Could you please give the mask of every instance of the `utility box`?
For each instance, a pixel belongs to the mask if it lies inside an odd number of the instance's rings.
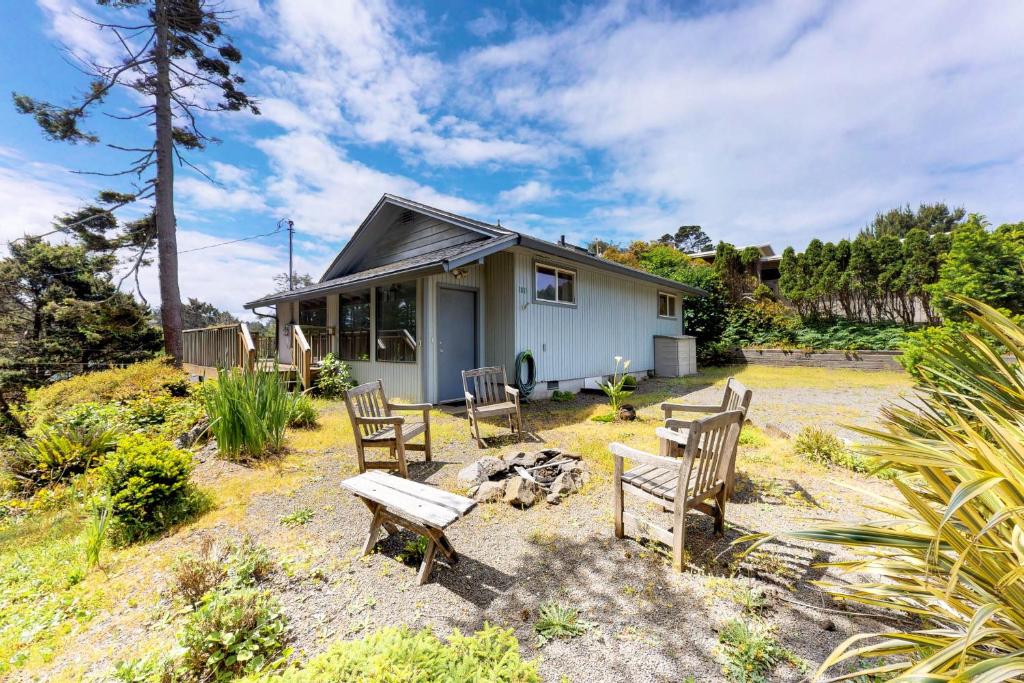
[[[656,335],[654,339],[655,374],[660,377],[679,377],[697,374],[696,348],[695,338],[687,335],[672,336]]]

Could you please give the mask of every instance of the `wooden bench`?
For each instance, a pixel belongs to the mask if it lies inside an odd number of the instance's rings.
[[[425,537],[428,542],[417,578],[417,583],[421,585],[427,581],[432,570],[437,548],[452,562],[457,561],[458,556],[444,532],[447,527],[470,512],[476,505],[476,501],[427,485],[376,471],[370,471],[342,481],[342,487],[350,491],[368,507],[373,516],[363,551],[364,555],[369,554],[377,544],[381,526],[390,533],[396,533],[395,524]]]
[[[426,463],[431,461],[430,422],[429,418],[430,404],[399,404],[388,401],[381,379],[357,386],[345,392],[344,397],[355,438],[359,472],[374,468],[397,469],[402,476],[408,478],[406,451],[423,451]],[[367,461],[365,451],[369,448],[388,449],[392,460]],[[421,412],[423,420],[410,422],[403,416],[392,415],[399,411]],[[409,440],[421,434],[424,438],[423,444],[409,443]]]
[[[514,430],[520,439],[522,438],[522,423],[518,390],[508,385],[505,369],[499,366],[462,371],[464,394],[471,429],[479,448],[484,448],[485,444],[480,435],[479,420],[483,418],[506,417],[510,430]],[[513,428],[513,414],[515,421]]]

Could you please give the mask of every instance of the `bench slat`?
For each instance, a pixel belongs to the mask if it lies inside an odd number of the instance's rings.
[[[357,495],[382,505],[395,514],[434,528],[444,529],[461,516],[454,510],[397,489],[380,481],[373,473],[365,473],[342,482],[342,487]]]
[[[369,472],[361,476],[371,478],[382,485],[416,497],[437,505],[450,509],[461,517],[474,508],[478,502],[473,499],[448,492],[436,487],[379,472]]]

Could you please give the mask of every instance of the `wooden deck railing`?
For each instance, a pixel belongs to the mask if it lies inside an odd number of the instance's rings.
[[[297,325],[293,325],[291,334],[292,344],[292,359],[293,363],[296,367],[298,376],[304,389],[309,389],[311,385],[313,360],[312,351],[301,326]]]
[[[201,369],[211,369],[235,367],[250,369],[254,366],[256,358],[256,348],[247,325],[243,322],[234,324],[184,330],[182,336],[183,363]]]

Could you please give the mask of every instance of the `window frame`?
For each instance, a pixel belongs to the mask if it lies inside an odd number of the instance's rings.
[[[422,332],[419,318],[420,312],[420,283],[418,279],[389,282],[388,284],[377,285],[372,288],[372,325],[371,344],[373,351],[372,358],[375,363],[390,363],[406,365],[415,365],[419,363],[422,343],[419,337]],[[414,347],[412,360],[393,360],[380,358],[380,349],[378,345],[381,328],[381,318],[380,313],[381,301],[380,290],[391,285],[406,285],[411,283],[414,289],[413,300],[416,308],[413,321],[415,333],[412,337]]]
[[[577,270],[546,261],[536,260],[533,263],[533,279],[532,277],[533,298],[534,302],[540,304],[557,306],[567,308],[574,308],[578,306],[578,300],[579,294],[578,287],[579,279]],[[555,272],[555,300],[540,298],[538,295],[537,280],[538,268],[546,268]],[[558,277],[559,273],[569,274],[572,278],[573,296],[573,301],[562,301],[557,299],[558,295]]]
[[[673,320],[679,319],[679,299],[678,295],[666,291],[662,291],[658,290],[657,313],[658,319]],[[662,298],[671,299],[672,303],[671,309],[672,313],[669,315],[663,315],[661,312],[661,304]]]
[[[373,323],[374,307],[372,288],[340,293],[338,299],[338,359],[350,362],[372,362],[372,352],[374,348],[374,327]],[[346,296],[353,297],[365,294],[366,298],[367,314],[367,321],[366,328],[368,353],[366,358],[359,358],[347,357],[342,350],[342,335],[347,331],[344,326],[344,320],[343,309],[345,305],[343,301]],[[353,331],[363,331],[359,329]]]

